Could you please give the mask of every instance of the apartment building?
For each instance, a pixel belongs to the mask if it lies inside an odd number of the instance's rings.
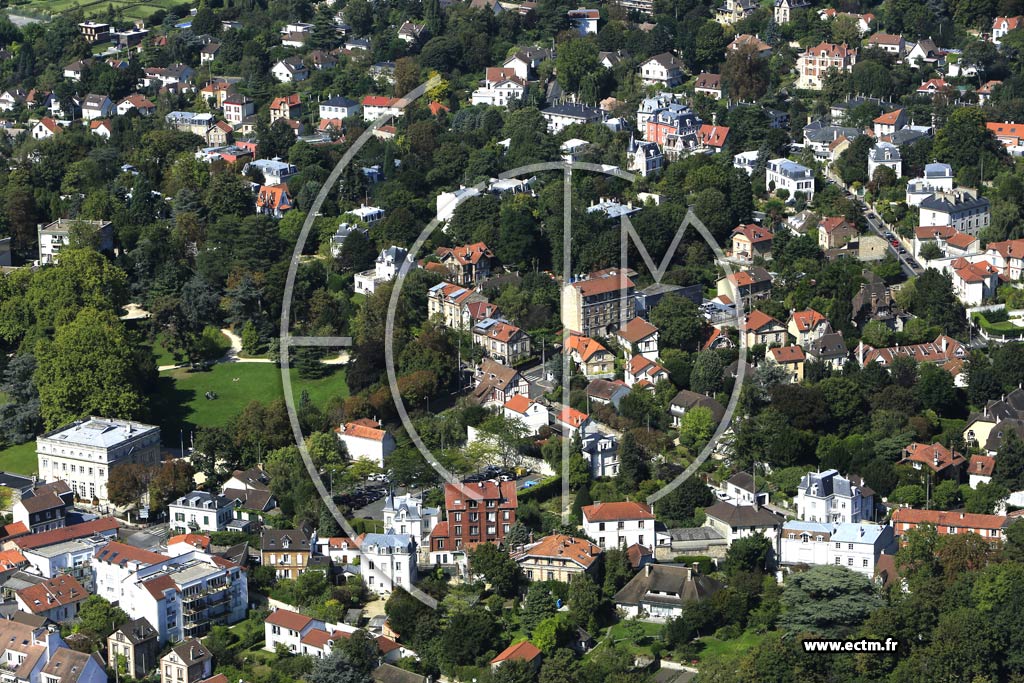
[[[626,274],[615,268],[610,268],[592,273],[584,279],[564,285],[562,291],[562,304],[561,309],[562,323],[566,329],[588,336],[605,336],[622,322],[634,318],[635,306],[635,284]]]

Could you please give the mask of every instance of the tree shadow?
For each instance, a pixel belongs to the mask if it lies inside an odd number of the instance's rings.
[[[150,409],[154,422],[160,426],[162,441],[166,446],[177,446],[181,444],[182,432],[189,432],[195,429],[195,425],[189,421],[190,411],[187,404],[196,398],[196,391],[192,389],[181,388],[171,376],[160,376],[157,381],[155,390],[152,396]]]

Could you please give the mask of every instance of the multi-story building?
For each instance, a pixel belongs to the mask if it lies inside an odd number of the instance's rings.
[[[728,502],[720,501],[705,509],[705,526],[715,530],[730,544],[737,540],[760,534],[764,536],[770,541],[773,553],[779,553],[778,544],[783,521],[783,517],[759,505],[736,505]]]
[[[796,65],[798,77],[796,84],[797,89],[821,90],[826,76],[830,69],[849,72],[856,63],[858,51],[845,43],[837,44],[823,42],[811,48],[798,56]]]
[[[935,341],[917,344],[908,344],[885,348],[876,349],[860,341],[854,352],[859,364],[863,367],[872,362],[877,362],[886,367],[890,367],[895,358],[902,356],[913,358],[918,363],[933,363],[938,365],[945,366],[951,361],[958,360],[964,361],[968,358],[969,350],[964,344],[946,335],[940,335]]]
[[[639,124],[645,140],[663,147],[669,142],[670,138],[683,138],[696,140],[696,136],[703,124],[702,120],[687,106],[673,102],[669,102],[645,116],[643,123]]]
[[[986,258],[995,267],[1008,279],[1012,281],[1020,280],[1024,272],[1024,238],[999,242],[992,242],[987,245]]]
[[[596,539],[598,545],[605,549],[624,549],[636,545],[648,547],[659,544],[655,529],[655,516],[648,504],[633,501],[598,503],[582,507],[583,532],[590,538]],[[663,540],[667,540],[667,533]]]
[[[159,651],[159,635],[156,630],[144,617],[127,622],[117,628],[107,639],[108,660],[112,665],[119,664],[119,660],[123,658],[124,671],[130,676],[141,681],[158,663]]]
[[[629,581],[612,599],[617,609],[631,617],[643,618],[649,621],[660,622],[681,616],[687,603],[704,602],[725,587],[722,583],[699,572],[699,566],[696,562],[693,566],[648,564]]]
[[[4,657],[3,678],[9,683],[41,683],[41,673],[44,668],[54,657],[68,649],[58,630],[43,624],[31,625],[21,619],[0,619],[0,642],[4,643],[5,652]]]
[[[657,327],[640,317],[634,317],[616,332],[616,340],[623,351],[624,357],[628,358],[634,355],[641,355],[652,361],[657,360],[659,352],[659,332]]]
[[[918,225],[929,226],[951,226],[960,232],[977,237],[980,231],[990,226],[990,203],[988,199],[964,190],[941,192],[921,200]]]
[[[196,638],[190,637],[171,647],[171,650],[160,659],[160,683],[198,683],[210,677],[212,673],[213,659],[211,652]]]
[[[603,433],[595,429],[591,428],[581,432],[581,450],[584,458],[588,459],[591,476],[596,478],[617,476],[619,465],[618,444],[617,439],[612,435]]]
[[[903,448],[901,459],[898,464],[912,467],[920,471],[926,469],[930,470],[938,479],[949,479],[955,482],[959,483],[968,460],[961,454],[938,443],[928,444],[914,442]]]
[[[1002,39],[1010,32],[1024,25],[1024,16],[1001,16],[995,18],[992,25],[991,38],[992,43],[999,45]]]
[[[652,57],[640,65],[639,71],[643,85],[653,85],[668,88],[674,87],[682,82],[684,77],[684,66],[682,60],[669,52],[665,52]]]
[[[759,310],[753,310],[745,316],[741,331],[745,336],[748,347],[763,345],[769,347],[786,345],[787,339],[787,330],[786,325],[769,315]]]
[[[563,285],[561,310],[562,322],[566,329],[588,336],[605,336],[625,319],[627,321],[634,316],[635,285],[626,274],[615,268],[611,268],[592,273],[585,279]]]
[[[471,104],[505,107],[514,102],[520,102],[524,97],[526,90],[526,81],[517,76],[513,68],[490,67],[485,70],[485,79],[481,82],[481,86],[471,93]]]
[[[70,622],[76,618],[81,603],[88,597],[89,593],[81,583],[72,576],[65,574],[61,574],[37,584],[23,588],[15,592],[16,604],[21,611],[43,617],[58,623]]]
[[[160,463],[160,427],[127,420],[88,417],[37,437],[38,475],[48,483],[64,479],[78,498],[107,503],[107,483],[111,469],[128,463],[151,466]]]
[[[432,319],[436,317],[444,326],[454,329],[468,330],[471,326],[471,317],[468,304],[479,301],[486,302],[486,297],[471,288],[446,282],[442,282],[430,288],[428,292],[428,316]]]
[[[261,545],[262,565],[273,568],[278,579],[295,579],[308,567],[311,555],[311,543],[309,537],[300,529],[263,529],[261,535]]]
[[[868,159],[868,170],[869,178],[873,178],[876,171],[880,168],[888,168],[894,172],[896,178],[902,177],[902,157],[899,147],[888,142],[877,142],[869,152]]]
[[[380,423],[370,418],[363,418],[344,423],[336,429],[337,438],[344,444],[351,459],[362,459],[373,463],[380,468],[384,467],[385,460],[397,447],[394,437],[384,429]]]
[[[400,534],[408,534],[415,540],[417,545],[424,545],[429,547],[429,538],[431,533],[440,520],[440,509],[424,506],[422,498],[408,493],[396,497],[391,491],[385,499],[382,511],[382,517],[385,529],[391,529]]]
[[[374,293],[378,285],[392,281],[406,262],[411,262],[406,249],[394,245],[380,252],[376,260],[373,269],[358,273],[354,277],[355,293],[367,295]]]
[[[319,115],[320,119],[338,119],[342,120],[357,115],[361,109],[359,103],[343,96],[338,95],[329,98],[319,103]]]
[[[800,9],[806,9],[810,5],[809,0],[775,0],[773,11],[774,22],[780,25],[787,23],[791,20],[793,10]]]
[[[68,648],[62,648],[55,651],[41,671],[39,677],[39,683],[106,683],[108,679],[104,664],[100,656],[96,653],[89,654]]]
[[[792,520],[784,524],[782,533],[780,563],[788,565],[824,565],[843,566],[870,578],[874,576],[876,566],[881,555],[895,551],[894,532],[891,526],[864,522],[838,524]]]
[[[813,199],[814,191],[814,175],[812,170],[797,163],[784,158],[777,158],[767,162],[766,171],[766,188],[770,193],[782,189],[788,191],[791,201],[799,191],[809,203]]]
[[[934,510],[921,510],[910,508],[898,508],[893,512],[892,523],[897,537],[901,537],[909,531],[925,524],[933,526],[939,535],[952,535],[974,533],[993,543],[1001,542],[1005,537],[1005,530],[1014,520],[1010,517],[999,515],[977,514],[953,511],[949,512]]]
[[[514,368],[506,366],[485,356],[475,371],[474,376],[474,389],[470,397],[484,407],[496,407],[501,406],[511,399],[517,396],[528,396],[529,385],[524,376]]]
[[[483,348],[487,355],[504,364],[513,365],[528,357],[531,352],[530,338],[525,332],[516,326],[503,321],[488,318],[476,324],[472,331],[474,342]]]
[[[23,522],[32,534],[65,527],[66,512],[73,502],[74,494],[62,479],[48,484],[41,485],[24,495],[12,505],[12,522]]]
[[[431,556],[435,563],[448,564],[443,556],[460,552],[479,543],[498,543],[503,540],[511,525],[515,523],[518,503],[515,481],[501,482],[489,480],[457,485],[448,483],[444,485],[446,519],[436,525],[430,535]]]
[[[810,472],[802,478],[798,488],[796,503],[798,517],[802,520],[812,522],[841,523],[855,523],[872,521],[874,509],[874,492],[863,484],[862,480],[856,477],[844,478],[836,470],[830,469],[822,472]]]
[[[462,286],[471,286],[481,282],[490,276],[492,268],[493,254],[484,242],[478,242],[473,244],[454,247],[440,247],[435,251],[441,264],[446,266],[450,274],[449,281]]]
[[[366,533],[360,540],[359,548],[360,556],[360,575],[369,590],[383,596],[389,595],[397,586],[409,591],[417,577],[417,543],[411,534],[394,533],[392,529],[387,529],[385,533]]]
[[[86,590],[94,591],[95,587],[93,566],[95,553],[107,543],[105,536],[98,535],[77,539],[72,539],[35,548],[26,548],[20,552],[36,574],[48,578],[53,578],[63,575],[72,576],[82,584]]]
[[[831,326],[824,315],[813,309],[808,309],[800,311],[793,311],[787,325],[787,331],[796,341],[798,345],[807,348],[812,341],[821,337],[831,331]]]
[[[770,259],[773,240],[773,232],[759,225],[753,224],[740,225],[733,229],[731,237],[732,257],[739,260],[749,262],[755,258]]]
[[[235,502],[222,495],[199,491],[193,491],[172,502],[168,505],[169,524],[172,533],[207,532],[215,532],[224,531],[234,518]]]
[[[39,265],[58,264],[60,250],[71,243],[71,234],[73,230],[89,231],[95,233],[95,242],[98,250],[102,252],[113,252],[113,230],[112,223],[108,221],[96,221],[60,218],[48,224],[39,224],[37,232]]]
[[[578,574],[596,571],[603,550],[587,540],[560,534],[554,534],[511,550],[513,558],[529,581],[539,581],[552,580],[568,582]]]

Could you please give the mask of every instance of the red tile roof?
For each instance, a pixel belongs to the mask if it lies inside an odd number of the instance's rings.
[[[805,359],[804,349],[798,345],[790,345],[792,346],[776,347],[770,349],[771,354],[776,362],[781,364],[803,362]]]
[[[599,277],[591,277],[585,280],[575,282],[571,285],[580,291],[581,295],[585,297],[602,295],[610,292],[624,290],[631,288],[635,286],[631,279],[612,270],[610,273]]]
[[[639,519],[655,519],[649,504],[633,501],[598,503],[581,508],[587,522],[602,522]]]
[[[746,315],[744,330],[756,332],[766,327],[784,327],[781,322],[769,315],[759,310],[754,310]]]
[[[120,524],[114,517],[102,517],[97,519],[58,529],[32,534],[13,541],[22,550],[42,547],[75,539],[88,537],[94,534],[114,530],[120,528]]]
[[[740,225],[733,229],[732,234],[734,236],[741,234],[746,237],[749,242],[753,244],[772,241],[773,237],[773,233],[769,230],[762,227],[756,224],[748,224],[746,225]]]
[[[809,309],[802,311],[797,311],[792,314],[792,319],[796,324],[798,331],[803,332],[810,332],[820,325],[828,322],[824,315],[813,309]]]
[[[171,590],[180,591],[173,579],[167,575],[162,575],[144,582],[143,585],[146,589],[155,599],[159,600],[163,598],[166,591]]]
[[[511,660],[523,660],[531,663],[541,655],[541,651],[534,645],[528,641],[522,641],[522,642],[511,645],[504,650],[491,660],[491,664],[499,663]]]
[[[518,501],[515,481],[499,482],[492,480],[486,480],[481,482],[458,484],[446,483],[444,487],[446,510],[464,511],[468,509],[468,500],[498,500],[498,509],[516,509]]]
[[[514,554],[513,559],[520,561],[529,558],[551,558],[568,560],[577,564],[585,569],[590,567],[602,553],[602,549],[586,540],[562,534],[552,534]]]
[[[900,508],[893,512],[892,519],[894,525],[901,524],[930,524],[940,528],[940,532],[945,533],[945,527],[981,529],[1001,529],[1010,522],[1006,516],[956,512],[948,512],[933,510],[921,510],[909,508]],[[895,531],[898,535],[902,530],[896,525]]]
[[[635,317],[630,320],[617,332],[617,336],[631,343],[636,343],[658,332],[658,328],[652,324],[640,317]]]
[[[205,535],[197,534],[181,534],[170,537],[166,543],[170,545],[178,543],[185,543],[201,549],[206,549],[210,544],[210,537]]]
[[[284,609],[276,609],[267,616],[265,622],[269,624],[278,626],[296,631],[300,631],[313,621],[311,617],[288,610]]]
[[[504,405],[505,408],[521,414],[525,414],[533,403],[530,399],[522,395],[516,395],[507,401]]]
[[[994,470],[995,462],[995,458],[991,456],[979,455],[971,455],[970,464],[968,470],[968,474],[991,477]]]
[[[950,450],[938,443],[926,444],[914,442],[904,448],[900,464],[914,462],[926,465],[935,472],[940,472],[948,468],[964,464],[966,460],[960,453]]]
[[[116,541],[111,541],[96,551],[94,558],[98,561],[123,566],[127,562],[137,562],[147,565],[156,564],[171,559],[161,554],[149,551]]]
[[[89,595],[88,591],[72,576],[67,574],[61,574],[44,582],[18,590],[16,594],[25,605],[35,614],[43,613],[55,607],[74,604],[85,600]]]
[[[388,432],[376,427],[371,427],[367,425],[356,422],[348,422],[342,427],[336,429],[336,432],[343,434],[345,436],[367,439],[375,441],[383,441]]]

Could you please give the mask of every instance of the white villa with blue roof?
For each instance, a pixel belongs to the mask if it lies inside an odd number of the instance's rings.
[[[830,469],[823,472],[811,472],[804,476],[799,484],[796,504],[798,517],[802,520],[812,522],[839,523],[853,523],[872,520],[874,507],[874,491],[865,486],[859,477],[844,478],[836,470]]]
[[[360,570],[364,583],[368,589],[382,596],[388,596],[397,585],[407,590],[412,587],[417,577],[417,563],[416,542],[412,535],[395,533],[393,529],[388,528],[385,533],[367,533],[359,540],[360,556]]]
[[[879,558],[882,554],[895,552],[895,538],[892,526],[864,522],[835,524],[789,520],[783,526],[780,548],[780,563],[784,565],[827,565],[842,566],[872,578]]]

